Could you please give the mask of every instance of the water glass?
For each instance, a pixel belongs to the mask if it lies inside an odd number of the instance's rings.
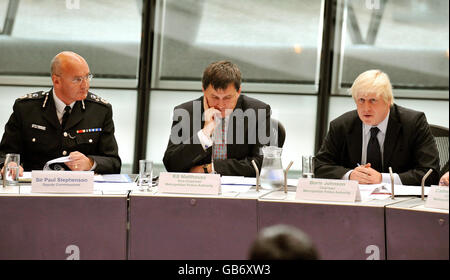
[[[20,154],[7,154],[6,157],[4,165],[4,175],[3,173],[4,178],[5,186],[14,186],[18,185],[19,175],[20,158]]]
[[[138,184],[139,190],[144,191],[149,191],[152,185],[153,165],[153,162],[149,160],[140,160],[139,163],[139,179]]]
[[[302,156],[302,177],[305,178],[313,178],[314,176],[314,156]]]

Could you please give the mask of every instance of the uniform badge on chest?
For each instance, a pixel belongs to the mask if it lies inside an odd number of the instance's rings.
[[[102,131],[102,128],[93,128],[89,129],[85,129],[77,130],[76,132],[77,134],[81,134],[93,132],[98,132]]]
[[[46,127],[44,126],[39,125],[35,124],[32,124],[31,126],[32,128],[41,130],[45,131],[46,129]]]

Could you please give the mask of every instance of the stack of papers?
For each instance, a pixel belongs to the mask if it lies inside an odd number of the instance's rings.
[[[230,185],[249,186],[255,186],[256,184],[256,178],[251,177],[235,176],[222,176],[221,179],[221,185]]]
[[[392,195],[392,188],[390,184],[383,183],[381,184],[366,185],[360,184],[359,187],[361,192],[366,191],[370,191],[370,194],[375,195]],[[397,185],[394,185],[394,192],[395,196],[421,196],[422,192],[422,187],[420,186]],[[424,192],[425,196],[427,196],[430,189],[430,187],[425,187]]]
[[[131,183],[133,182],[130,177],[126,174],[109,174],[107,175],[95,175],[94,178],[94,182],[97,183]]]
[[[138,187],[136,183],[111,183],[107,184],[94,182],[94,191],[97,191],[102,193],[103,194],[126,194],[130,191],[137,191]]]
[[[20,183],[31,183],[32,181],[32,176],[31,172],[23,172],[23,176],[18,179]]]

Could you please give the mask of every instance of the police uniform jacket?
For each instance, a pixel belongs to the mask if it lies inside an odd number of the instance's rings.
[[[94,160],[97,165],[94,171],[99,174],[120,173],[121,165],[121,160],[118,154],[118,148],[114,133],[114,124],[112,118],[112,106],[103,99],[89,92],[86,99],[75,103],[68,118],[65,129],[63,129],[57,117],[52,89],[48,92],[37,92],[26,95],[16,100],[13,108],[13,112],[5,127],[4,135],[0,144],[0,163],[3,163],[6,153],[19,153],[21,157],[21,164],[25,171],[42,170],[47,161],[63,156],[67,156],[74,151],[80,152]]]

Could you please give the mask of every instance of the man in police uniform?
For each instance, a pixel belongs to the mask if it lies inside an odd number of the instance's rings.
[[[62,164],[64,169],[78,171],[94,171],[99,174],[120,173],[121,165],[117,144],[114,134],[114,124],[112,118],[112,106],[103,99],[89,92],[89,82],[92,77],[87,62],[78,54],[71,52],[61,52],[53,58],[51,65],[51,75],[53,87],[50,91],[31,93],[16,100],[11,117],[5,127],[5,131],[0,146],[0,164],[3,172],[3,163],[7,153],[18,153],[21,157],[21,171],[42,170],[47,161],[64,156],[69,156],[70,161]]]

